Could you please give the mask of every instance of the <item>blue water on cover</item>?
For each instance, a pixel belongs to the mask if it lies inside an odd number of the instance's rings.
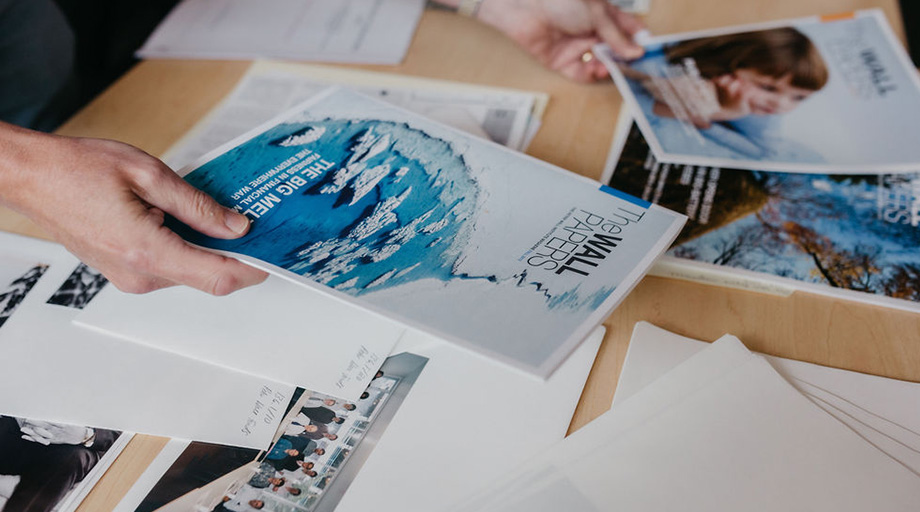
[[[218,240],[201,235],[183,226],[172,226],[187,239],[203,246],[246,254],[354,295],[425,278],[444,280],[475,277],[458,275],[456,271],[474,224],[479,187],[462,156],[456,153],[447,142],[400,123],[387,121],[327,119],[315,122],[281,124],[200,167],[185,178],[190,184],[207,192],[224,205],[233,205],[232,193],[261,174],[307,147],[335,165],[254,221],[250,234],[238,240]],[[315,142],[309,139],[311,129],[321,134]]]

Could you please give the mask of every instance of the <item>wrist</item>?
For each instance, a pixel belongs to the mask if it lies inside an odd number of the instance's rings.
[[[53,150],[48,144],[55,136],[41,133],[5,123],[0,123],[0,204],[21,212],[28,206],[24,201],[37,178],[36,174],[42,170],[42,166],[35,160],[41,156]]]

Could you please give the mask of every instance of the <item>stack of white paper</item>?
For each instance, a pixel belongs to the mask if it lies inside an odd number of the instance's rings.
[[[264,0],[257,2],[245,0],[227,0],[216,2],[205,0],[183,0],[162,22],[137,53],[144,58],[188,58],[233,59],[277,58],[333,62],[384,64],[398,64],[405,56],[424,6],[424,0],[341,0],[334,2],[291,0]]]
[[[484,511],[533,511],[566,509],[585,510],[854,510],[915,510],[920,498],[920,481],[910,453],[915,455],[919,386],[777,359],[768,359],[747,351],[737,339],[727,335],[707,348],[644,324],[637,325],[613,409],[511,475],[461,509]],[[890,399],[879,401],[877,394],[890,392],[901,400],[898,408]],[[879,411],[887,407],[901,411],[896,417],[886,418]],[[875,447],[870,439],[891,441],[884,447]]]

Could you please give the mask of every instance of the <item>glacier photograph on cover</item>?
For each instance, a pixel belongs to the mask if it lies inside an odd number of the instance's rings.
[[[212,240],[175,223],[173,227],[192,243],[229,253],[288,278],[361,305],[448,340],[489,353],[523,369],[544,375],[553,370],[638,280],[679,231],[684,219],[679,215],[497,145],[473,137],[345,89],[332,89],[212,154],[181,173],[189,183],[252,219],[251,232],[239,240]]]
[[[645,45],[646,55],[632,62],[615,62],[609,48],[599,46],[595,50],[610,70],[622,94],[637,114],[637,121],[659,161],[756,170],[827,173],[913,172],[920,161],[920,147],[914,141],[920,130],[920,77],[880,11],[862,11],[846,15],[810,18],[653,38]]]
[[[686,214],[689,221],[667,254],[677,259],[760,273],[790,283],[805,284],[806,290],[913,310],[920,310],[920,202],[920,173],[844,175],[780,173],[661,163],[656,160],[638,127],[630,121],[621,127],[629,130],[619,154],[614,146],[605,179],[610,185]]]

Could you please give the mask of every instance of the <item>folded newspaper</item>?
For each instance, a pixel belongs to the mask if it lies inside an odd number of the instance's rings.
[[[547,376],[629,291],[682,228],[685,217],[545,163],[348,90],[331,89],[211,153],[180,172],[188,182],[253,219],[251,233],[238,240],[213,240],[174,222],[172,226],[190,242],[229,254],[334,298],[349,301],[540,376]]]

